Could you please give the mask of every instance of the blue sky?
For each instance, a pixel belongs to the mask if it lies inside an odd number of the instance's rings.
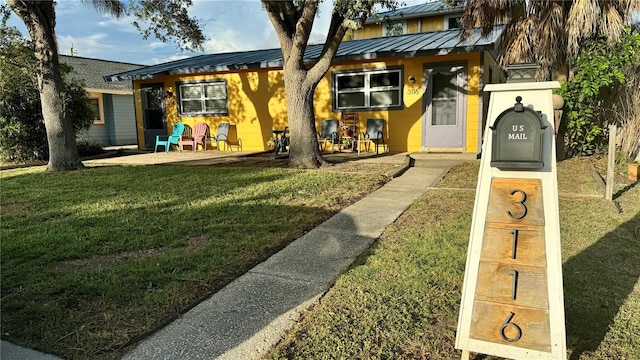
[[[117,19],[100,14],[93,8],[77,0],[58,0],[56,33],[61,54],[69,54],[72,47],[76,56],[125,62],[148,65],[166,62],[194,55],[194,53],[182,53],[176,45],[171,43],[163,43],[151,37],[145,41],[131,24],[131,18]],[[280,46],[272,25],[259,0],[195,0],[190,12],[198,18],[204,26],[204,32],[208,39],[204,45],[205,53],[213,53],[275,48]],[[319,17],[315,20],[311,39],[312,43],[323,43],[328,28],[332,1],[325,1],[321,4]],[[17,27],[27,36],[26,29],[20,19],[13,14],[8,24]],[[426,0],[414,0],[405,2],[411,5]],[[0,0],[0,4],[4,4],[4,0]]]
[[[144,40],[131,24],[131,18],[117,19],[100,14],[94,9],[78,0],[58,0],[56,30],[61,54],[69,54],[72,47],[76,56],[149,65],[166,62],[194,55],[194,53],[182,53],[176,45],[171,43],[163,43],[152,38]],[[205,53],[229,52],[273,48],[279,47],[278,39],[265,11],[258,0],[195,0],[190,12],[198,18],[204,26],[204,32],[208,39],[204,45]],[[314,21],[311,43],[323,43],[329,24],[332,1],[326,0],[321,4],[318,18]],[[27,36],[26,29],[20,19],[13,14],[8,24],[17,27]],[[408,6],[432,0],[404,0]],[[0,4],[4,4],[4,0],[0,0]]]

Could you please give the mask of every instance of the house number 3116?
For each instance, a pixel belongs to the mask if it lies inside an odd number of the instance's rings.
[[[515,323],[511,321],[516,313],[510,312],[506,319],[500,327],[500,334],[503,339],[508,342],[515,342],[521,339],[522,333],[521,328]],[[511,210],[506,211],[507,215],[514,220],[522,220],[527,214],[528,209],[524,202],[527,200],[527,194],[523,191],[519,189],[514,189],[509,192],[510,196],[519,195],[519,196],[515,203],[520,210],[514,214]],[[518,271],[512,270],[509,274],[513,277],[512,282],[512,300],[516,300],[517,294]],[[511,259],[516,259],[516,252],[518,236],[518,230],[514,229],[509,233],[513,235]],[[512,335],[507,335],[506,330],[510,328],[509,333]]]

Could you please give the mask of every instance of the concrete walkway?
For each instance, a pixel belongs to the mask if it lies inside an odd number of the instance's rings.
[[[362,200],[348,207],[231,283],[166,327],[144,340],[123,357],[128,360],[156,359],[257,359],[274,346],[298,320],[301,314],[318,301],[346,268],[381,235],[387,226],[395,221],[427,188],[436,184],[452,166],[470,158],[464,155],[447,157],[412,154],[414,166]],[[3,341],[1,359],[56,359],[43,354],[26,353],[22,355]]]

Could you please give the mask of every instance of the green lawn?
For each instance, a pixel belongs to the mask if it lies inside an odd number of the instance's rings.
[[[259,167],[147,166],[143,167],[96,167],[74,172],[46,173],[43,167],[0,171],[1,199],[1,311],[2,337],[18,344],[56,354],[66,359],[108,357],[117,349],[137,339],[163,322],[173,319],[185,310],[343,208],[379,187],[386,180],[383,176]]]
[[[178,314],[347,205],[379,187],[385,177],[365,174],[252,167],[151,166],[147,167],[98,167],[76,172],[44,173],[42,167],[0,171],[2,336],[16,343],[61,355],[64,359],[111,358],[118,349]],[[457,167],[439,185],[416,201],[346,273],[288,337],[267,357],[295,359],[458,359],[460,353],[453,348],[478,166],[477,160]],[[615,190],[618,207],[594,196],[603,192],[594,180],[588,159],[574,159],[558,165],[567,337],[570,359],[640,359],[640,185],[625,183],[621,176]]]
[[[336,284],[267,358],[272,359],[460,359],[460,352],[454,349],[455,334],[475,192],[478,165],[477,161],[460,165],[438,185],[439,189],[429,190],[389,228],[370,250],[353,266],[339,278]],[[640,184],[629,184],[620,174],[616,190],[620,214],[614,204],[593,196],[604,192],[594,179],[588,159],[573,159],[559,163],[558,169],[567,343],[570,360],[587,359],[640,359]]]

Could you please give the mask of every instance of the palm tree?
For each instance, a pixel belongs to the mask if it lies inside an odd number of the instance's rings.
[[[503,66],[518,62],[533,62],[541,65],[537,77],[544,79],[566,80],[569,73],[569,64],[576,56],[583,40],[602,34],[611,42],[617,41],[625,26],[631,23],[633,13],[640,9],[640,1],[636,0],[505,0],[468,0],[461,21],[463,29],[463,39],[469,37],[476,26],[481,26],[483,35],[489,34],[495,24],[502,23],[504,19],[508,19],[503,35],[503,42],[500,55],[500,61]]]

